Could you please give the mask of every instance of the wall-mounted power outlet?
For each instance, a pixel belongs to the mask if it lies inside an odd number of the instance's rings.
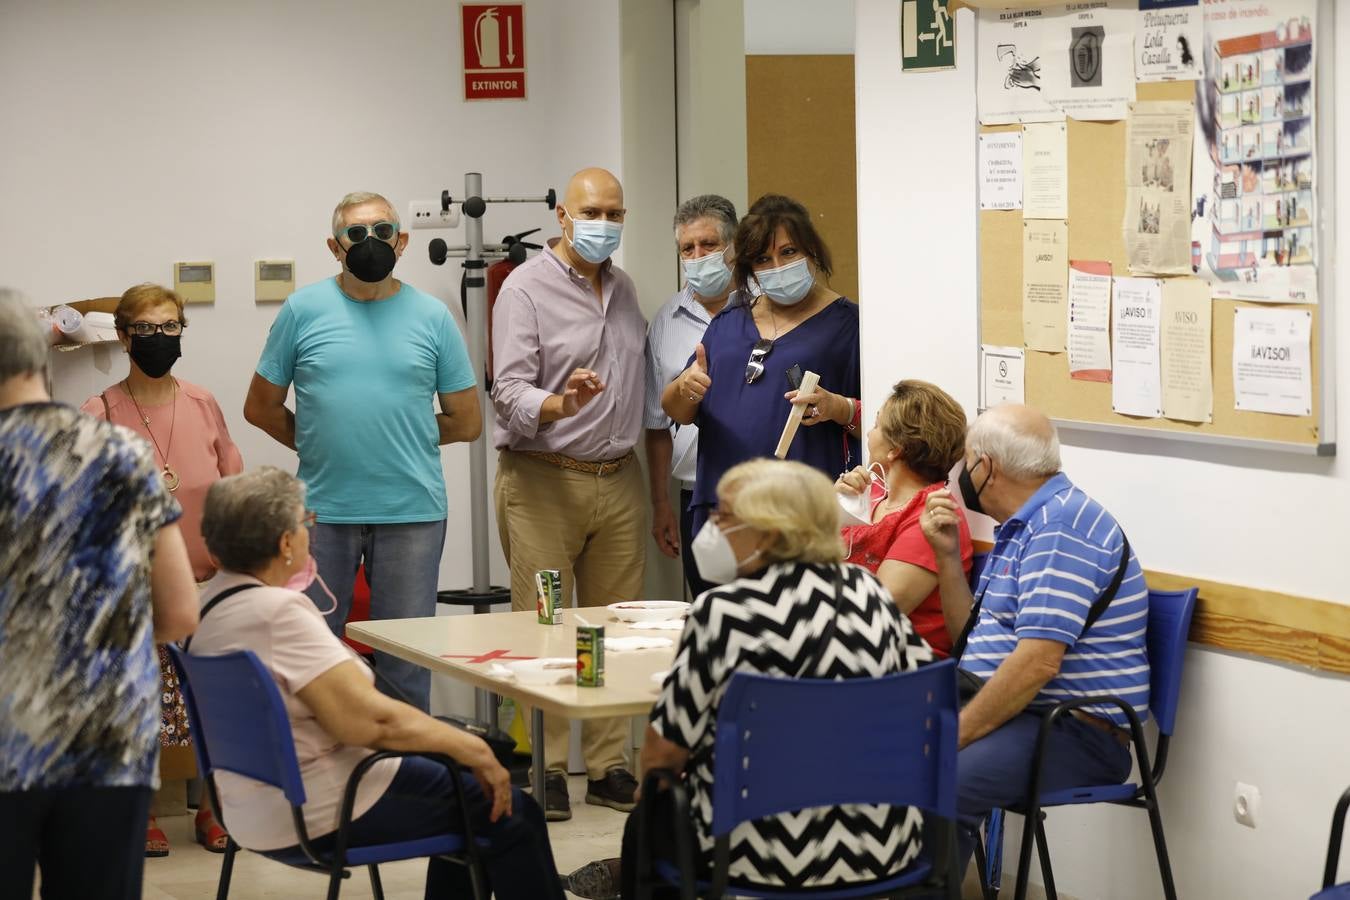
[[[452,204],[449,212],[442,212],[440,201],[414,201],[409,204],[409,222],[403,223],[413,229],[429,229],[454,228],[458,226],[460,221],[459,209],[457,204]]]
[[[1237,781],[1235,787],[1233,811],[1235,819],[1238,823],[1251,828],[1256,828],[1259,814],[1261,797],[1258,787]]]

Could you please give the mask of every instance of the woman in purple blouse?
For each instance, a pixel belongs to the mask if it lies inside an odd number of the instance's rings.
[[[723,473],[747,459],[772,456],[793,405],[806,406],[801,427],[790,447],[786,458],[810,464],[832,478],[860,463],[857,427],[861,419],[858,311],[856,304],[829,288],[830,254],[804,205],[781,195],[765,195],[755,203],[736,231],[734,271],[738,293],[755,299],[725,307],[710,323],[690,365],[662,393],[662,407],[676,423],[698,425],[701,435],[693,502],[695,531],[716,504],[715,488]],[[797,394],[792,377],[810,371],[820,375],[816,391]]]

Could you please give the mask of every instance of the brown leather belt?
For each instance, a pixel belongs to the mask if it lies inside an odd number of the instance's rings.
[[[578,460],[562,454],[536,451],[513,451],[561,469],[599,476],[607,476],[619,472],[637,457],[631,448],[625,455],[610,460],[592,461]]]
[[[1074,709],[1069,712],[1074,718],[1083,723],[1111,735],[1124,746],[1128,746],[1130,742],[1129,734],[1126,730],[1103,718],[1095,716],[1078,709]]]

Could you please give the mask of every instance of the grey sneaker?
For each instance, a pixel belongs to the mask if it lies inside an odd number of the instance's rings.
[[[586,900],[617,900],[620,896],[619,882],[620,862],[618,857],[590,862],[566,876],[565,887],[571,893]]]
[[[635,806],[634,796],[638,786],[637,780],[627,769],[619,767],[609,770],[601,780],[589,780],[585,801],[588,804],[604,806],[623,812],[630,812]]]
[[[547,773],[545,779],[545,821],[563,821],[570,820],[572,816],[566,778],[563,774]]]

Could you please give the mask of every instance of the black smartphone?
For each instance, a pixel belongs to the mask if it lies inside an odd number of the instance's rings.
[[[799,364],[795,364],[785,372],[789,384],[792,390],[799,390],[803,376],[802,370]]]

